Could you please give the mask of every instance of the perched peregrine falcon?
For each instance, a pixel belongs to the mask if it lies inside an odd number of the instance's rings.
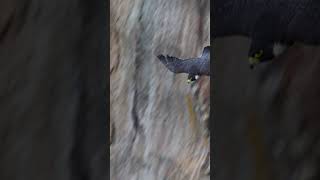
[[[251,38],[251,43],[248,55],[250,65],[252,66],[260,62],[271,60],[277,55],[275,49],[281,50],[280,53],[284,51],[286,47],[290,46],[295,42],[299,42],[311,45],[316,45],[320,43],[320,1],[318,0],[215,0],[213,3],[213,22],[214,26],[213,33],[213,39],[220,37],[236,35],[245,36]]]
[[[210,46],[206,46],[208,47],[205,47],[201,56],[202,57],[196,58],[192,58],[183,60],[176,57],[160,55],[157,56],[160,61],[165,65],[167,69],[174,73],[185,73],[189,74],[188,77],[188,83],[194,82],[199,76],[203,75],[210,76]]]

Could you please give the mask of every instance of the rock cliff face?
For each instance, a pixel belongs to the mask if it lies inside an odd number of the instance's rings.
[[[158,0],[113,0],[110,5],[111,15],[110,19],[111,41],[110,83],[111,143],[110,152],[111,180],[135,179],[139,180],[166,179],[209,179],[209,159],[210,143],[207,123],[209,116],[210,96],[209,77],[201,77],[197,84],[191,86],[186,83],[187,75],[183,74],[176,75],[168,71],[157,59],[156,54],[167,54],[183,58],[200,56],[204,46],[210,45],[210,0],[174,0],[170,1]]]
[[[48,0],[1,0],[0,5],[0,119],[0,179],[29,180],[74,180],[85,179],[90,180],[107,179],[106,162],[106,124],[107,113],[105,89],[106,85],[106,36],[106,8],[103,1],[97,0],[88,1],[84,0],[71,1],[59,0],[54,1]]]
[[[246,58],[249,45],[249,41],[244,38],[232,37],[215,40],[213,47],[215,51],[215,62],[213,70],[215,74],[213,95],[214,119],[214,129],[215,141],[214,158],[216,166],[215,171],[216,179],[231,180],[263,180],[267,179],[284,180],[289,180],[319,179],[319,149],[320,85],[320,48],[296,44],[272,62],[259,65],[256,69],[250,71]]]

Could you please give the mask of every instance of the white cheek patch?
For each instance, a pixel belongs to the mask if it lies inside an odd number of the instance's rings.
[[[275,43],[273,46],[273,55],[276,57],[283,53],[283,52],[289,47],[280,43]]]
[[[195,78],[196,80],[199,79],[199,75],[195,75]]]

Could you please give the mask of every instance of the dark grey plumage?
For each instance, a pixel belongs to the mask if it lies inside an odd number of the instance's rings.
[[[241,35],[251,38],[252,41],[248,55],[251,59],[259,61],[265,61],[274,57],[272,51],[274,44],[279,43],[288,46],[292,45],[295,42],[299,42],[312,45],[318,45],[320,42],[320,25],[319,21],[320,17],[320,0],[215,0],[213,6],[213,22],[214,26],[213,33],[213,38],[236,35]],[[254,58],[258,56],[260,58]]]
[[[199,76],[203,75],[210,76],[210,46],[206,46],[208,47],[205,47],[201,56],[202,57],[186,59],[185,60],[177,58],[177,57],[160,55],[157,56],[160,61],[165,65],[167,69],[174,73],[185,73],[189,74],[188,80],[194,81],[195,80],[195,76]]]

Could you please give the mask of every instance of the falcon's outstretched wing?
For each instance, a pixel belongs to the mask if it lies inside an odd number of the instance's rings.
[[[162,63],[171,71],[174,73],[185,73],[195,75],[205,75],[210,76],[210,51],[209,47],[206,47],[203,52],[202,56],[198,58],[194,58],[183,60],[175,57],[169,56],[159,55],[157,56]]]

